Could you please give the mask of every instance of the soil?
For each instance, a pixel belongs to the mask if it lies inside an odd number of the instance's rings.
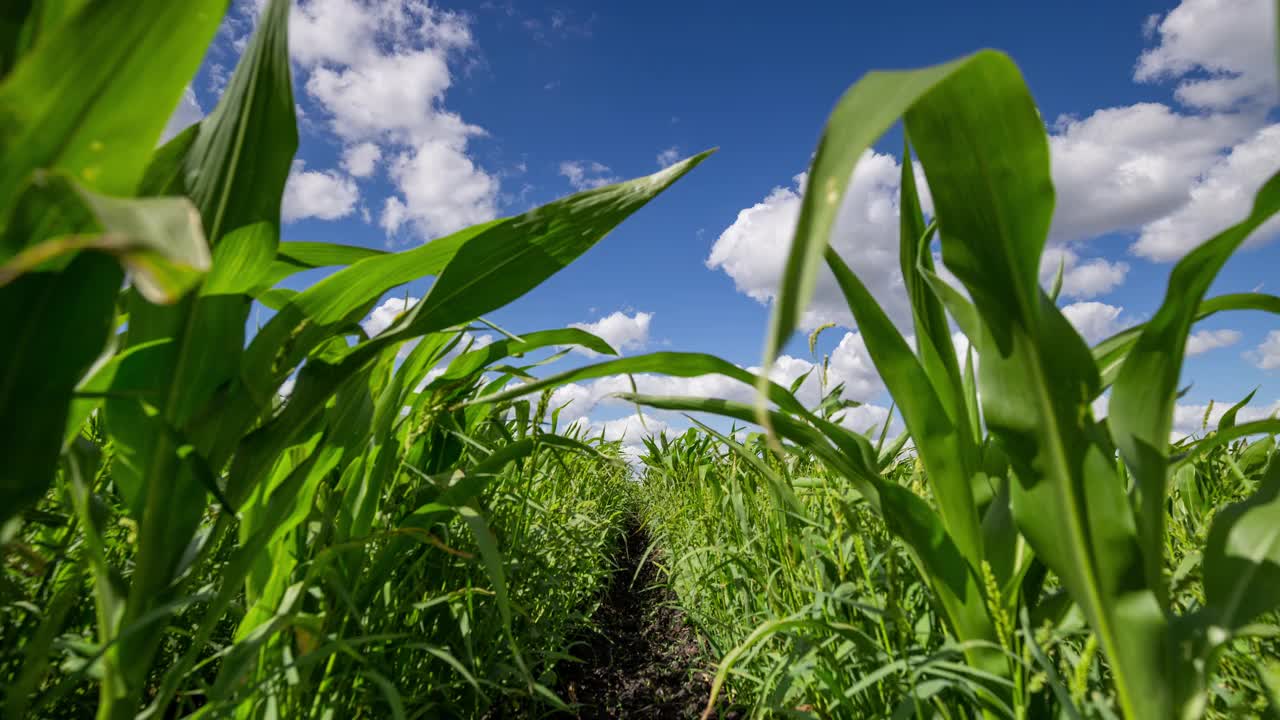
[[[666,584],[666,577],[645,553],[649,538],[638,526],[628,533],[618,555],[618,568],[589,629],[573,639],[570,651],[582,663],[562,662],[557,666],[559,680],[555,692],[577,708],[576,717],[585,720],[601,718],[673,719],[699,717],[708,699],[713,672],[700,649],[697,636],[675,604],[675,597]]]

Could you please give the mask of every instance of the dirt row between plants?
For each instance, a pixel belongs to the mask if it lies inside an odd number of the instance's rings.
[[[557,667],[559,682],[555,692],[577,708],[576,717],[586,720],[600,718],[698,718],[707,702],[714,670],[702,655],[696,635],[680,610],[661,570],[645,554],[650,539],[638,525],[627,534],[617,556],[618,568],[589,628],[574,638],[570,651],[581,663],[562,661]]]

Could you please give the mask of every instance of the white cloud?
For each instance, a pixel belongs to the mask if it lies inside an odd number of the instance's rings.
[[[1130,266],[1125,262],[1102,257],[1081,258],[1079,242],[1114,232],[1141,233],[1131,252],[1151,260],[1171,260],[1246,214],[1254,191],[1273,169],[1280,152],[1280,125],[1267,126],[1268,95],[1257,88],[1274,82],[1272,23],[1257,23],[1257,15],[1270,16],[1270,5],[1260,0],[1188,0],[1167,16],[1148,21],[1148,36],[1160,40],[1140,61],[1135,76],[1140,81],[1187,77],[1180,100],[1208,108],[1194,99],[1208,93],[1205,75],[1225,89],[1247,87],[1231,102],[1232,112],[1181,112],[1158,102],[1100,109],[1082,118],[1062,116],[1052,125],[1049,139],[1057,203],[1041,278],[1050,283],[1059,260],[1065,263],[1063,296],[1083,300],[1100,297],[1122,285]],[[868,152],[857,165],[831,241],[898,325],[906,327],[909,311],[898,266],[897,210],[898,162],[894,156]],[[765,304],[774,298],[798,213],[804,174],[790,187],[779,187],[754,206],[744,209],[716,241],[706,264],[731,276],[738,290]],[[828,320],[849,325],[852,320],[831,276],[823,269],[803,325],[810,328]],[[1280,229],[1280,218],[1263,227],[1251,242],[1260,243]],[[929,209],[928,189],[921,183],[923,204]]]
[[[1225,109],[1247,101],[1270,105],[1276,100],[1274,36],[1276,26],[1275,5],[1271,0],[1185,0],[1161,19],[1154,17],[1149,20],[1149,31],[1159,35],[1159,44],[1143,53],[1135,67],[1134,79],[1143,82],[1184,78],[1177,88],[1176,95],[1179,101],[1192,106],[1215,109]]]
[[[419,0],[367,3],[352,0],[312,0],[296,5],[291,16],[291,51],[306,76],[305,91],[325,110],[331,131],[345,144],[344,163],[355,176],[371,175],[377,162],[384,157],[398,194],[385,199],[380,225],[392,235],[409,226],[423,239],[430,239],[497,216],[499,179],[476,165],[467,154],[469,140],[485,132],[444,108],[444,98],[453,81],[449,63],[455,53],[471,48],[473,40],[467,18],[459,14],[438,10]]]
[[[862,402],[868,402],[879,394],[884,387],[860,333],[847,332],[830,356],[828,373],[830,384],[845,383],[844,397]]]
[[[899,265],[898,232],[898,197],[901,166],[893,155],[867,151],[857,163],[830,241],[893,319],[903,326],[909,322],[909,306]],[[708,268],[722,270],[732,278],[738,290],[763,303],[775,297],[797,220],[805,174],[794,177],[795,187],[776,187],[764,200],[740,212],[734,222],[719,235],[706,262]],[[820,273],[814,297],[802,322],[807,329],[828,322],[853,323],[835,279],[824,267]],[[918,168],[916,174],[926,212],[931,210],[931,203]]]
[[[680,153],[678,147],[673,146],[662,151],[658,154],[656,159],[659,166],[665,168],[676,163],[680,158]]]
[[[1051,286],[1061,265],[1063,269],[1063,277],[1061,295],[1065,297],[1088,299],[1107,294],[1122,284],[1129,269],[1129,265],[1123,261],[1112,262],[1100,257],[1084,260],[1070,247],[1059,245],[1047,247],[1042,258],[1040,275],[1042,283],[1047,287]]]
[[[1156,261],[1170,261],[1178,259],[1195,247],[1248,215],[1255,192],[1275,170],[1280,156],[1280,124],[1265,127],[1247,140],[1234,147],[1228,156],[1216,160],[1190,188],[1188,202],[1176,211],[1145,226],[1130,250],[1134,253]],[[1258,244],[1274,236],[1280,228],[1280,219],[1272,219],[1252,234],[1250,244]]]
[[[392,325],[398,316],[420,300],[416,297],[411,296],[407,297],[390,297],[376,307],[365,320],[361,321],[361,326],[369,337],[373,337]]]
[[[1271,370],[1280,369],[1280,330],[1271,330],[1261,344],[1245,355],[1259,368],[1265,370]]]
[[[1088,343],[1093,344],[1110,336],[1133,324],[1120,316],[1124,308],[1093,301],[1072,303],[1061,309],[1068,320],[1085,339]]]
[[[283,197],[282,218],[285,223],[310,218],[316,218],[324,220],[334,220],[351,215],[360,196],[355,181],[333,170],[319,171],[306,171],[303,161],[295,161],[293,170],[288,179]]]
[[[571,323],[570,327],[581,329],[600,337],[619,352],[642,348],[647,344],[653,313],[636,312],[631,315],[618,311],[591,323]],[[583,348],[575,347],[575,351],[590,356],[599,354]]]
[[[163,144],[189,126],[201,120],[205,114],[192,87],[188,85],[185,89],[183,95],[173,113],[170,117],[161,135],[160,144]]]
[[[1055,241],[1082,240],[1113,232],[1135,230],[1176,210],[1188,201],[1193,183],[1230,147],[1249,136],[1263,121],[1259,113],[1203,115],[1183,115],[1159,103],[1140,103],[1135,105],[1097,110],[1085,119],[1059,118],[1051,135],[1052,175],[1057,198],[1051,234]]]
[[[580,191],[596,188],[620,181],[618,177],[612,174],[609,167],[597,162],[586,163],[575,161],[565,161],[559,165],[559,174],[567,179],[573,188]]]
[[[370,176],[374,171],[377,163],[381,158],[381,149],[375,144],[371,142],[365,142],[349,146],[344,149],[342,157],[342,166],[353,176],[362,178]]]
[[[428,238],[438,237],[472,225],[493,219],[497,214],[498,179],[477,168],[470,158],[457,148],[444,141],[428,141],[401,153],[392,160],[389,172],[404,196],[388,198],[381,221],[382,227],[398,229],[405,219],[412,221],[421,236]],[[397,210],[388,209],[394,200]]]
[[[1222,329],[1218,330],[1200,330],[1193,333],[1188,337],[1186,348],[1186,355],[1192,356],[1204,353],[1212,350],[1233,345],[1241,340],[1242,334],[1238,331],[1230,329]]]
[[[1172,436],[1176,439],[1201,433],[1205,426],[1205,413],[1209,409],[1207,427],[1213,430],[1229,408],[1242,398],[1230,398],[1223,401],[1215,401],[1211,410],[1207,404],[1185,404],[1179,403],[1175,405]],[[1251,422],[1271,417],[1280,411],[1280,399],[1268,405],[1254,404],[1241,408],[1237,415],[1237,423]]]

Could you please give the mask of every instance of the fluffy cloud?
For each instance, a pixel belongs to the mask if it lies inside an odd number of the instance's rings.
[[[648,343],[652,313],[638,312],[628,315],[619,311],[604,317],[594,323],[571,323],[570,327],[581,329],[600,337],[619,352],[642,348]],[[593,351],[575,347],[576,351],[589,356],[598,355]]]
[[[371,142],[364,142],[344,148],[342,159],[342,165],[351,175],[362,178],[370,176],[374,171],[377,163],[381,158],[381,149],[375,144]]]
[[[187,86],[179,103],[170,117],[162,133],[160,144],[164,143],[192,124],[201,120],[205,114],[199,103],[197,96],[191,86]]]
[[[658,154],[656,159],[659,166],[665,168],[677,162],[680,158],[680,153],[678,147],[673,146],[662,151]]]
[[[1269,0],[1185,0],[1162,18],[1151,18],[1150,29],[1159,36],[1159,45],[1142,53],[1135,70],[1135,79],[1144,82],[1180,78],[1196,72],[1195,77],[1182,80],[1176,91],[1177,100],[1188,105],[1213,109],[1225,109],[1244,103],[1272,104],[1277,98],[1273,36],[1276,28],[1275,5]]]
[[[391,162],[389,173],[401,190],[403,198],[397,197],[388,198],[379,224],[390,233],[395,235],[406,220],[413,222],[420,235],[427,238],[437,237],[496,217],[498,182],[496,178],[478,169],[468,156],[445,141],[428,141],[398,154]]]
[[[1254,193],[1275,170],[1280,153],[1280,125],[1271,125],[1259,131],[1247,140],[1234,147],[1228,156],[1216,160],[1190,188],[1188,202],[1176,211],[1144,227],[1138,239],[1130,249],[1134,253],[1156,261],[1176,260],[1201,243],[1247,216],[1250,210]],[[1280,228],[1280,219],[1272,219],[1252,234],[1250,244],[1258,244],[1275,235]]]
[[[1088,343],[1093,344],[1114,334],[1133,323],[1121,317],[1123,308],[1098,302],[1088,301],[1074,303],[1063,307],[1062,311],[1068,320],[1085,339]]]
[[[497,216],[499,179],[476,165],[467,154],[469,140],[485,132],[444,108],[444,97],[452,82],[450,63],[456,53],[469,49],[474,42],[465,16],[439,10],[419,0],[371,3],[354,0],[310,0],[296,5],[291,16],[291,51],[306,77],[305,92],[323,108],[331,131],[345,144],[344,165],[355,177],[369,176],[381,159],[387,159],[389,175],[399,193],[385,200],[379,223],[390,235],[409,227],[422,239],[430,239]]]
[[[909,322],[909,306],[899,265],[898,234],[898,200],[901,166],[893,155],[866,151],[855,168],[831,238],[831,244],[859,276],[892,318],[902,326]],[[777,290],[798,216],[806,175],[795,176],[793,187],[775,187],[763,201],[741,211],[733,222],[716,240],[706,261],[707,268],[723,270],[732,278],[738,290],[763,303],[772,300]],[[850,325],[852,320],[835,280],[825,268],[820,273],[815,295],[802,322],[808,329],[830,321]],[[931,206],[926,192],[921,198],[927,212]],[[923,177],[917,169],[917,179],[923,189]]]
[[[1231,346],[1240,341],[1242,335],[1239,331],[1228,329],[1218,330],[1200,330],[1195,332],[1188,337],[1186,348],[1186,355],[1192,356],[1204,353],[1214,349]]]
[[[407,297],[393,297],[387,299],[376,307],[365,320],[361,321],[361,326],[369,337],[375,336],[390,326],[400,314],[418,302],[420,298],[409,296]]]
[[[1057,199],[1051,234],[1056,241],[1082,240],[1117,231],[1132,231],[1174,212],[1189,200],[1191,187],[1203,173],[1217,161],[1221,153],[1255,132],[1263,117],[1258,113],[1183,115],[1160,103],[1141,103],[1136,105],[1098,110],[1084,119],[1059,118],[1050,139],[1053,178]]]
[[[308,171],[301,161],[296,161],[285,188],[282,210],[282,218],[285,223],[310,218],[316,218],[324,220],[334,220],[350,215],[354,210],[359,198],[359,191],[354,181],[333,170],[319,171]]]
[[[1264,341],[1246,355],[1259,369],[1270,370],[1280,369],[1280,330],[1274,330],[1269,332]]]
[[[570,186],[579,191],[591,189],[617,182],[620,179],[612,174],[609,167],[597,162],[586,163],[575,161],[565,161],[559,165],[559,174],[569,180]]]
[[[1060,260],[1065,265],[1063,296],[1089,301],[1122,285],[1130,265],[1104,257],[1081,258],[1080,242],[1115,232],[1140,234],[1129,251],[1150,260],[1169,261],[1246,214],[1252,197],[1280,154],[1280,125],[1268,125],[1267,111],[1275,99],[1273,23],[1258,21],[1273,14],[1267,0],[1185,0],[1175,11],[1149,21],[1149,34],[1157,43],[1139,59],[1133,78],[1142,82],[1180,80],[1177,99],[1196,110],[1187,113],[1158,102],[1100,109],[1084,117],[1062,116],[1052,123],[1049,141],[1057,204],[1041,278],[1050,282]],[[831,241],[900,327],[906,327],[909,309],[897,263],[897,219],[898,161],[894,156],[868,151],[857,164]],[[730,276],[739,291],[765,304],[776,294],[798,212],[805,178],[802,173],[792,186],[774,188],[763,200],[741,211],[716,241],[705,264]],[[803,324],[809,328],[828,321],[849,325],[852,321],[832,278],[823,270]],[[1072,312],[1094,332],[1106,327],[1104,317],[1082,306]],[[1278,219],[1256,232],[1253,242],[1261,242],[1280,229]],[[927,187],[921,183],[924,203],[928,211]]]
[[[1052,284],[1060,267],[1063,271],[1061,295],[1065,297],[1088,299],[1106,294],[1122,284],[1129,269],[1129,265],[1123,261],[1112,262],[1102,258],[1095,258],[1084,260],[1069,246],[1051,246],[1046,249],[1041,261],[1041,281],[1047,287]]]

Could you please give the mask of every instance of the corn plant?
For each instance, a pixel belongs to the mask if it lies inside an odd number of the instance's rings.
[[[449,410],[462,399],[530,372],[495,362],[550,346],[579,345],[610,355],[609,345],[578,329],[530,333],[457,354],[461,334],[477,318],[515,300],[573,261],[622,221],[705,158],[705,153],[648,177],[580,193],[514,217],[494,220],[398,253],[280,239],[280,201],[298,142],[288,51],[288,0],[270,0],[216,108],[206,117],[158,148],[160,133],[227,11],[227,1],[147,2],[24,3],[6,14],[0,59],[0,316],[16,330],[0,352],[0,416],[7,420],[0,446],[10,460],[0,471],[0,518],[7,542],[23,548],[23,524],[55,516],[72,530],[57,542],[69,556],[49,570],[56,607],[8,645],[29,664],[4,700],[10,718],[63,701],[88,676],[97,681],[99,718],[164,717],[196,671],[209,673],[196,713],[326,713],[310,702],[358,682],[379,687],[393,709],[400,707],[385,674],[346,666],[364,616],[338,610],[339,603],[370,602],[395,569],[404,536],[431,536],[438,525],[460,519],[473,535],[494,601],[510,667],[529,693],[542,687],[522,654],[500,546],[490,529],[481,496],[508,464],[522,460],[529,472],[570,455],[601,456],[581,441],[540,430],[541,416],[503,405]],[[80,581],[93,589],[92,641],[76,650],[78,668],[51,686],[48,651],[64,624]],[[369,338],[357,324],[387,292],[412,281],[435,276],[429,293],[385,331]],[[301,292],[277,287],[292,274],[314,268],[333,268],[331,275]],[[255,302],[275,312],[256,333],[245,331]],[[426,649],[465,677],[475,673],[435,647]],[[601,505],[591,521],[618,524],[615,507]],[[299,686],[303,668],[323,667],[314,686]],[[392,494],[418,510],[404,517],[388,504]],[[525,487],[563,492],[540,475]],[[603,491],[611,474],[602,471],[586,490]],[[426,373],[453,356],[457,355],[430,384]],[[23,602],[25,589],[7,587],[8,601]],[[277,392],[292,375],[297,385],[286,397]],[[517,538],[533,521],[522,514]]]
[[[838,102],[816,150],[768,336],[764,366],[769,368],[796,328],[824,261],[836,279],[878,370],[904,420],[929,490],[921,496],[886,476],[871,441],[801,406],[788,389],[706,356],[663,354],[607,362],[544,379],[535,388],[609,372],[653,371],[679,375],[718,373],[758,385],[760,402],[754,407],[726,400],[623,395],[626,400],[661,409],[713,413],[764,426],[769,436],[804,448],[850,484],[908,550],[968,665],[984,714],[1015,717],[1029,704],[1019,620],[1022,613],[1053,623],[1070,607],[1081,612],[1107,660],[1108,676],[1124,716],[1135,718],[1197,717],[1203,711],[1216,658],[1261,614],[1276,606],[1280,539],[1271,529],[1280,524],[1280,461],[1270,461],[1249,498],[1220,511],[1203,545],[1204,603],[1188,610],[1172,606],[1165,576],[1166,508],[1170,478],[1193,455],[1242,437],[1280,431],[1277,419],[1232,425],[1197,443],[1172,450],[1169,439],[1186,338],[1194,321],[1228,309],[1280,310],[1280,298],[1257,293],[1204,297],[1219,269],[1247,236],[1280,210],[1280,175],[1264,183],[1247,218],[1200,245],[1174,267],[1164,301],[1150,321],[1089,348],[1037,280],[1054,204],[1046,129],[1014,62],[999,52],[985,51],[945,64],[914,71],[868,73]],[[914,348],[827,242],[856,160],[901,116],[906,137],[900,204],[900,261],[912,308]],[[912,169],[912,150],[918,155],[936,208],[931,223],[922,214]],[[968,337],[978,356],[962,370],[949,335],[952,322]],[[939,278],[931,246],[940,237],[942,261],[961,287]],[[1095,419],[1091,404],[1110,387],[1110,417]],[[727,678],[735,651],[722,664],[717,689]],[[1066,602],[1043,602],[1057,586]]]

